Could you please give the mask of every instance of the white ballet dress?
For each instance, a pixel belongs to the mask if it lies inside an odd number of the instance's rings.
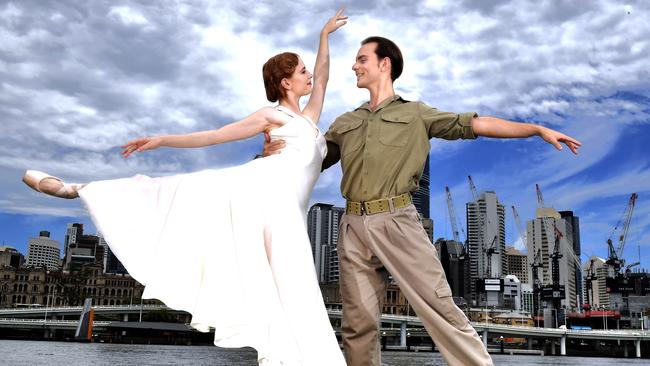
[[[78,191],[94,222],[112,250],[132,276],[145,286],[143,297],[159,299],[171,308],[187,311],[192,314],[192,325],[203,332],[215,327],[215,345],[222,347],[254,347],[257,351],[260,365],[285,365],[326,366],[346,365],[324,305],[316,276],[310,242],[306,230],[307,205],[327,150],[325,139],[314,123],[282,106],[278,106],[287,122],[270,132],[271,140],[283,139],[287,145],[279,154],[253,160],[240,166],[155,178],[139,175],[130,178],[93,182]]]

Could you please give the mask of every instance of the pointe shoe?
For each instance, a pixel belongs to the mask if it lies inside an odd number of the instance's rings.
[[[46,173],[34,170],[27,170],[23,177],[23,182],[35,191],[61,198],[70,199],[79,198],[78,190],[82,188],[85,184],[65,183],[59,178],[51,176]],[[48,178],[54,179],[60,183],[60,187],[53,188],[51,187],[41,187],[42,181]]]

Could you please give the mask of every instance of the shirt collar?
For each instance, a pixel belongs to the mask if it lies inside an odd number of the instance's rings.
[[[405,101],[400,95],[396,94],[391,97],[387,98],[378,106],[374,112],[376,112],[387,106],[393,102],[399,100],[403,102],[405,102]],[[356,109],[357,110],[364,109],[369,111],[372,112],[369,105],[369,101],[367,101]]]

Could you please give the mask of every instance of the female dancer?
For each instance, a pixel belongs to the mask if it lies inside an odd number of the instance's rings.
[[[215,327],[215,344],[224,347],[253,346],[258,352],[258,363],[265,365],[346,365],[323,303],[316,276],[306,226],[307,204],[326,152],[325,140],[315,124],[321,113],[329,72],[328,36],[346,23],[342,8],[322,28],[313,78],[297,55],[290,53],[277,54],[264,64],[263,73],[267,97],[272,102],[279,101],[277,108],[266,107],[241,120],[215,130],[188,134],[139,138],[124,145],[123,156],[160,147],[200,147],[247,138],[266,131],[272,139],[284,139],[287,145],[281,154],[255,160],[240,166],[158,178],[142,176],[83,184],[67,184],[59,179],[38,171],[27,171],[23,181],[37,191],[64,198],[81,198],[109,245],[134,278],[146,286],[143,297],[159,299],[170,307],[191,312],[193,326],[204,331]],[[299,110],[299,98],[312,93],[304,110]]]

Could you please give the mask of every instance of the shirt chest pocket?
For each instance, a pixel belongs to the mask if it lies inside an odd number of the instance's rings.
[[[339,128],[338,133],[341,138],[341,143],[340,147],[341,151],[341,157],[347,156],[349,154],[359,149],[363,142],[362,129],[363,119],[358,119],[349,122],[344,126]]]
[[[409,141],[412,131],[412,127],[413,116],[409,115],[403,115],[397,114],[385,113],[381,115],[379,140],[383,145],[401,147],[406,146]]]

